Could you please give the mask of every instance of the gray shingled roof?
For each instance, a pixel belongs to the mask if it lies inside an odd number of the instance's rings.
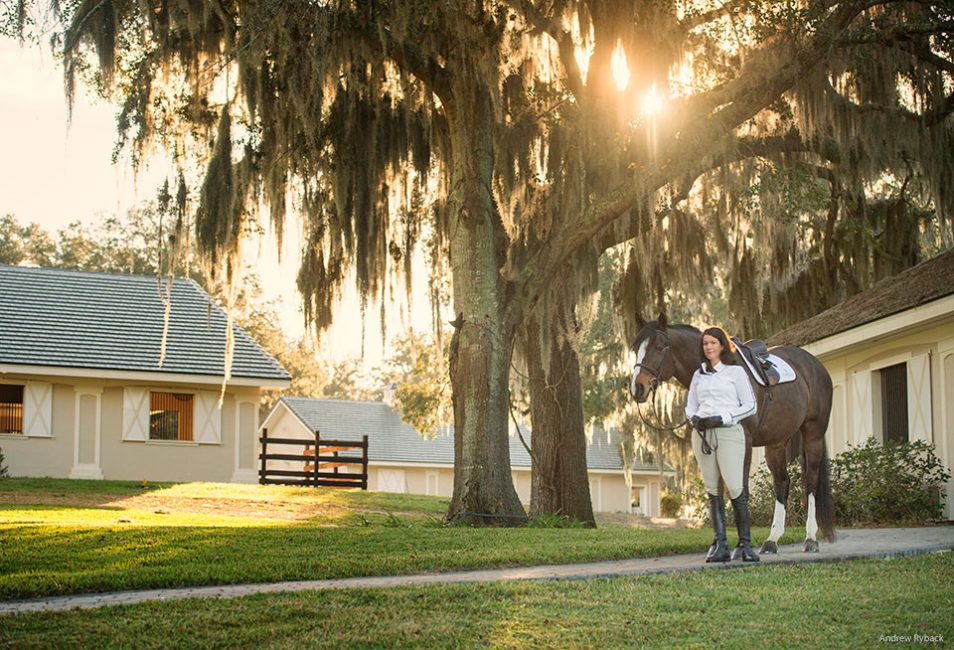
[[[423,439],[414,428],[402,421],[399,413],[383,402],[354,401],[297,397],[283,397],[279,399],[312,431],[317,430],[327,439],[360,441],[366,433],[369,437],[369,461],[383,462],[428,463],[454,465],[453,428],[431,440]],[[608,434],[598,427],[587,447],[587,467],[596,470],[621,470],[620,447],[621,437],[617,434]],[[531,467],[531,459],[516,434],[510,438],[511,466],[516,467]],[[657,466],[639,464],[632,466],[635,471],[659,471]],[[522,430],[524,438],[530,444],[530,432]]]
[[[165,359],[162,368],[158,366],[163,325],[164,306],[159,296],[156,277],[0,265],[0,363],[7,364],[104,369],[222,376],[224,369],[226,314],[193,280],[175,279],[171,299],[172,306]],[[289,380],[288,372],[241,329],[234,325],[235,347],[232,376],[260,379]]]

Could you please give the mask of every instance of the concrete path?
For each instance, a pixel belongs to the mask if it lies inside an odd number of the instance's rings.
[[[801,544],[783,545],[778,555],[764,555],[760,564],[736,562],[706,565],[701,554],[575,564],[539,566],[407,575],[351,578],[133,591],[65,596],[28,600],[0,602],[0,615],[26,612],[59,611],[199,597],[210,598],[231,598],[260,593],[357,588],[378,588],[399,586],[525,580],[581,579],[589,578],[644,575],[705,570],[722,570],[801,562],[828,562],[866,558],[889,558],[954,550],[954,525],[937,527],[854,530],[839,531],[837,541],[831,545],[823,541],[819,553],[803,553]]]

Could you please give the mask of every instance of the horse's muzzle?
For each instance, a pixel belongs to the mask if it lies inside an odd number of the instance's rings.
[[[637,403],[641,403],[645,402],[649,392],[644,385],[637,381],[638,372],[634,372],[632,376],[630,387],[630,393],[632,397]]]

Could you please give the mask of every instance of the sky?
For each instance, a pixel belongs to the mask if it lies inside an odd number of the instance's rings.
[[[64,96],[62,71],[47,45],[21,45],[13,39],[0,38],[0,214],[13,214],[20,223],[36,222],[51,234],[75,220],[93,223],[108,215],[124,215],[129,209],[153,198],[167,171],[160,163],[134,174],[127,158],[112,164],[116,107],[78,86],[71,121]],[[281,300],[281,326],[291,337],[302,337],[304,328],[295,282],[300,246],[299,231],[293,216],[287,228],[281,264],[270,232],[262,242],[250,242],[245,250],[261,277],[268,296]],[[361,318],[358,300],[350,291],[336,311],[336,323],[324,338],[319,354],[334,361],[361,356]],[[388,352],[382,347],[377,305],[368,309],[364,349],[366,366],[374,367]],[[423,332],[430,324],[424,287],[415,287],[411,325]],[[407,328],[408,324],[396,308],[387,336]],[[422,279],[427,273],[419,272],[414,275]],[[260,216],[267,225],[267,212]]]

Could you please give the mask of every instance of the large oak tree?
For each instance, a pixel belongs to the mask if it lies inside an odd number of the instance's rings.
[[[299,279],[308,317],[321,327],[330,322],[333,301],[352,267],[362,296],[379,294],[392,270],[408,269],[411,250],[422,234],[431,238],[434,257],[447,260],[451,272],[454,328],[450,360],[455,426],[455,486],[449,515],[474,522],[509,523],[524,515],[511,481],[508,447],[508,382],[517,328],[526,323],[545,389],[554,370],[574,374],[573,313],[580,295],[593,288],[598,253],[622,241],[634,241],[631,272],[657,289],[669,281],[686,283],[711,256],[725,255],[744,265],[748,231],[721,232],[727,221],[692,211],[683,201],[697,188],[717,186],[722,202],[734,196],[731,186],[696,181],[721,174],[745,181],[744,162],[761,148],[852,179],[855,191],[878,174],[914,166],[943,218],[950,214],[951,12],[943,3],[842,0],[791,2],[661,0],[645,1],[309,1],[85,0],[61,7],[65,26],[61,36],[70,93],[76,75],[87,75],[124,101],[118,130],[136,152],[159,140],[182,161],[195,154],[206,167],[195,202],[197,239],[218,274],[230,279],[245,224],[261,200],[280,233],[289,201],[308,218],[308,244]],[[580,477],[581,419],[573,415],[565,420],[570,443],[540,470],[552,486],[560,467],[572,466],[571,492]],[[666,102],[664,113],[633,110],[637,100],[653,91]],[[630,86],[620,93],[612,71],[628,60]],[[579,396],[579,381],[569,381],[566,394]],[[908,126],[886,131],[889,119]]]

